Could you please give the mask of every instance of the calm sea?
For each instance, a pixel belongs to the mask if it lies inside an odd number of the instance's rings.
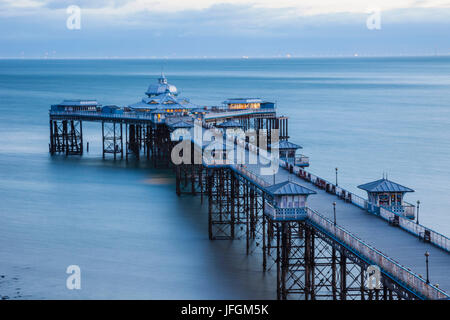
[[[94,98],[103,104],[127,104],[139,101],[149,84],[154,83],[163,69],[170,82],[176,85],[183,95],[200,105],[217,105],[229,97],[261,97],[278,102],[278,113],[288,115],[291,140],[303,146],[303,153],[310,156],[312,172],[333,181],[336,167],[339,171],[339,184],[360,194],[357,185],[381,178],[384,172],[393,180],[417,191],[405,197],[410,203],[421,201],[420,220],[424,224],[450,236],[450,57],[412,57],[404,58],[280,59],[208,60],[0,60],[0,296],[12,298],[266,298],[275,298],[274,271],[265,276],[260,270],[259,251],[247,258],[242,240],[233,243],[207,240],[207,208],[191,197],[176,198],[172,172],[153,169],[144,162],[101,160],[100,124],[84,124],[85,141],[90,141],[90,152],[82,157],[48,156],[48,110],[50,105],[69,98]],[[79,265],[82,273],[82,290],[66,290],[67,265]]]

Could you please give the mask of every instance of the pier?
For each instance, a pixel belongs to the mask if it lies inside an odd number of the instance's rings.
[[[417,223],[415,206],[404,201],[405,194],[413,190],[385,178],[359,186],[369,193],[366,200],[333,183],[319,177],[308,171],[310,158],[299,153],[300,146],[289,140],[287,116],[278,116],[275,104],[258,98],[229,98],[220,106],[205,107],[192,104],[188,99],[179,97],[177,89],[162,75],[156,85],[150,85],[142,101],[126,106],[101,106],[96,100],[67,100],[51,107],[49,114],[50,141],[49,153],[80,157],[86,151],[83,136],[83,122],[97,122],[102,136],[102,156],[106,159],[144,159],[153,163],[154,167],[172,168],[176,177],[175,195],[198,196],[208,209],[208,236],[211,241],[245,241],[246,254],[262,254],[262,271],[276,273],[273,298],[282,299],[387,300],[450,299],[450,279],[446,272],[450,263],[450,239]],[[173,154],[177,155],[182,161],[173,162]],[[207,134],[221,139],[203,139]],[[273,173],[266,173],[275,162]],[[204,157],[205,152],[210,152],[211,157]],[[255,164],[249,159],[258,159]]]

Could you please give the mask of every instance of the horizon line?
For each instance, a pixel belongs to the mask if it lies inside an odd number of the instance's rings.
[[[309,59],[332,58],[387,58],[410,57],[446,57],[450,56],[450,52],[448,53],[444,53],[438,54],[434,53],[426,54],[391,54],[371,55],[355,53],[356,54],[340,55],[315,55],[297,56],[293,55],[289,56],[228,56],[221,57],[215,56],[203,56],[169,57],[165,56],[161,57],[132,57],[134,56],[126,57],[113,56],[95,57],[25,57],[21,56],[9,57],[0,57],[0,60],[218,60],[222,59],[235,60],[264,59]]]

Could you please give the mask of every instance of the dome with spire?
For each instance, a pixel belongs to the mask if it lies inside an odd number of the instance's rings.
[[[161,76],[158,80],[158,84],[152,85],[150,85],[148,89],[145,93],[150,97],[151,97],[163,94],[170,94],[175,96],[179,94],[178,93],[177,88],[173,85],[172,85],[167,82],[167,78],[162,73]]]

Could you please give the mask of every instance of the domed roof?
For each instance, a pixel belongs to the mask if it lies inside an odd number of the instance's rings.
[[[152,85],[151,84],[146,92],[147,96],[153,96],[163,94],[171,94],[176,96],[178,93],[177,89],[175,86],[168,83],[167,80],[163,74],[162,74],[160,78],[158,80],[158,84]]]

